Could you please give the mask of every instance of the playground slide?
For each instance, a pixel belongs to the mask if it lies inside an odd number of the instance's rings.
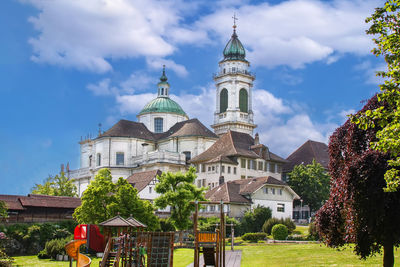
[[[86,240],[74,240],[72,241],[71,241],[65,245],[65,249],[68,255],[77,261],[77,267],[89,267],[91,263],[91,259],[88,257],[78,252],[81,245],[86,243]]]

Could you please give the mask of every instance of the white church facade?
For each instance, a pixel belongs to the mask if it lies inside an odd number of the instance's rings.
[[[157,97],[145,105],[137,117],[137,121],[121,120],[94,139],[87,139],[80,142],[80,169],[68,171],[69,177],[75,180],[80,196],[85,191],[90,182],[101,168],[109,168],[114,179],[121,177],[129,180],[134,187],[140,184],[140,193],[147,198],[154,199],[157,195],[154,191],[154,184],[158,180],[148,177],[150,173],[186,171],[191,164],[196,166],[198,176],[195,183],[199,187],[204,186],[209,188],[208,197],[214,200],[218,199],[218,188],[228,184],[233,188],[237,184],[246,184],[249,179],[263,178],[257,182],[262,187],[268,186],[272,180],[271,188],[285,192],[285,217],[291,217],[292,203],[299,196],[282,181],[282,166],[286,160],[271,152],[268,147],[260,143],[257,133],[253,138],[253,130],[257,127],[254,121],[252,106],[252,89],[255,76],[249,71],[250,63],[246,60],[244,47],[239,40],[234,26],[233,33],[223,52],[223,59],[219,63],[219,72],[214,77],[216,92],[216,106],[214,117],[213,132],[196,119],[190,119],[180,105],[168,97],[171,89],[164,69],[157,87]],[[254,192],[243,197],[243,203],[232,201],[227,210],[235,210],[235,205],[239,205],[242,211],[253,207],[255,203],[273,203],[271,207],[276,209],[279,201],[279,196],[261,194]],[[263,196],[258,200],[250,196]],[[153,184],[144,185],[145,180]]]

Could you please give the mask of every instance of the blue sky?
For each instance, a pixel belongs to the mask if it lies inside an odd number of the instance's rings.
[[[364,21],[383,1],[305,0],[273,1],[210,1],[100,0],[72,1],[68,0],[6,0],[0,2],[0,105],[2,112],[0,119],[0,194],[28,194],[35,183],[40,183],[50,174],[58,174],[61,163],[70,163],[71,169],[79,168],[79,139],[90,134],[95,137],[100,122],[104,131],[120,119],[136,120],[136,115],[146,103],[154,97],[162,66],[166,65],[172,96],[192,118],[198,118],[208,127],[212,123],[215,106],[215,94],[212,76],[217,70],[222,51],[232,32],[232,13],[239,17],[237,33],[247,51],[247,57],[256,76],[253,107],[261,141],[277,154],[286,157],[308,139],[326,142],[333,130],[344,122],[347,114],[361,108],[361,101],[370,98],[378,89],[379,80],[374,73],[384,67],[383,61],[369,53],[373,46],[371,37],[364,34],[368,26]]]

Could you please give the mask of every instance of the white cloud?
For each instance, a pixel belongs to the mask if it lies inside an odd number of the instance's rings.
[[[110,80],[109,78],[105,78],[97,83],[98,84],[91,84],[87,85],[87,89],[91,91],[94,95],[100,96],[104,96],[113,94],[113,90],[110,86]]]
[[[349,119],[348,115],[355,114],[356,112],[356,110],[354,109],[346,109],[348,110],[343,110],[339,112],[339,116],[342,120],[340,121],[343,123]]]
[[[149,102],[156,97],[156,94],[150,93],[142,93],[144,94],[126,95],[117,95],[116,98],[117,105],[119,110],[122,115],[133,114],[135,115],[142,110],[145,104]]]
[[[24,0],[39,9],[39,15],[28,18],[38,32],[36,37],[30,38],[29,43],[33,46],[34,54],[31,60],[98,72],[105,72],[113,69],[108,59],[143,57],[161,58],[170,55],[176,50],[176,46],[171,39],[178,43],[195,42],[192,37],[204,38],[205,33],[195,34],[188,28],[182,29],[179,24],[182,19],[181,14],[182,10],[190,10],[184,2],[176,1],[140,0],[136,1],[124,0],[105,0],[101,1],[95,0],[76,1],[64,0],[53,1],[43,0]]]
[[[363,72],[362,78],[365,80],[365,83],[375,85],[382,84],[384,80],[382,77],[376,75],[378,71],[387,71],[387,65],[383,63],[378,64],[374,64],[370,62],[372,61],[366,60],[355,66],[355,70]]]
[[[268,3],[254,4],[246,4],[234,9],[228,7],[218,10],[214,13],[204,17],[198,23],[198,27],[205,29],[217,35],[222,43],[226,43],[232,22],[231,17],[234,11],[239,16],[238,36],[248,51],[248,58],[254,65],[272,67],[280,65],[285,65],[295,68],[300,68],[309,63],[322,60],[330,64],[337,60],[335,53],[351,53],[359,55],[368,55],[373,43],[365,33],[368,26],[364,21],[374,11],[374,7],[378,6],[379,1],[363,1],[359,0],[353,1],[336,0],[332,1],[290,0],[273,5]]]
[[[168,69],[172,69],[175,73],[181,77],[184,77],[188,75],[188,72],[184,66],[179,64],[176,64],[174,61],[160,58],[148,58],[147,61],[148,66],[152,69],[159,70],[157,69],[162,69],[162,65],[166,65]]]

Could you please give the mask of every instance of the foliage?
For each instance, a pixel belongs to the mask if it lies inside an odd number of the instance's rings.
[[[296,226],[294,222],[289,218],[284,218],[286,219],[280,218],[281,219],[275,218],[271,218],[266,221],[265,222],[261,230],[269,235],[270,235],[272,230],[272,227],[277,224],[281,224],[285,225],[288,229],[288,233],[291,234],[296,228]]]
[[[13,261],[14,262],[13,258],[9,257],[6,253],[2,247],[0,247],[0,266],[5,267],[12,266]]]
[[[137,190],[130,185],[125,179],[121,178],[115,183],[113,183],[111,173],[109,169],[101,169],[84,192],[81,199],[82,201],[82,205],[76,208],[73,216],[79,223],[92,224],[98,224],[119,214],[123,217],[126,218],[131,215],[147,225],[149,230],[154,230],[159,229],[159,223],[158,219],[154,213],[154,209],[151,203],[140,199],[137,194]]]
[[[8,216],[6,203],[5,202],[0,200],[0,222],[3,219],[7,218]]]
[[[46,255],[51,257],[52,259],[56,259],[56,256],[59,255],[65,255],[66,253],[64,248],[66,244],[72,240],[74,238],[72,237],[66,237],[68,238],[58,239],[54,239],[47,242],[46,241],[45,247],[45,251]],[[41,256],[44,256],[44,252],[40,252]]]
[[[316,221],[320,236],[329,246],[340,247],[347,243],[355,243],[355,253],[364,258],[380,252],[383,245],[384,251],[384,266],[392,266],[394,262],[390,263],[390,259],[393,261],[393,246],[400,244],[400,211],[398,207],[400,200],[400,192],[385,193],[382,189],[386,184],[384,175],[388,167],[387,160],[391,158],[390,155],[371,149],[371,142],[375,141],[378,128],[361,129],[348,121],[334,132],[330,139],[329,147],[330,161],[329,167],[332,178],[330,195],[329,199],[317,213]],[[358,114],[378,108],[383,104],[374,96],[368,102]]]
[[[179,172],[174,174],[169,172],[163,172],[162,175],[157,177],[159,181],[155,187],[155,191],[161,195],[155,199],[155,205],[164,210],[168,205],[171,209],[170,221],[177,229],[182,230],[187,229],[191,223],[190,216],[195,210],[194,204],[189,203],[192,201],[200,201],[205,200],[204,195],[205,188],[197,188],[194,184],[196,176],[195,174],[196,170],[194,167],[190,167],[188,171],[183,174]]]
[[[319,164],[315,160],[310,164],[305,166],[301,164],[294,167],[291,173],[289,173],[289,179],[288,183],[293,190],[303,199],[305,204],[306,204],[310,207],[311,211],[315,211],[319,209],[322,205],[329,197],[329,186],[330,178],[326,170]]]
[[[315,222],[311,222],[309,225],[309,230],[308,230],[309,232],[308,239],[313,240],[320,240],[319,235],[316,223]]]
[[[256,232],[260,232],[265,221],[271,218],[272,214],[272,210],[268,207],[264,207],[259,205],[257,207],[252,210],[247,211],[241,221],[242,227],[242,231],[243,233]]]
[[[372,148],[384,153],[389,152],[392,157],[388,161],[390,167],[385,174],[386,186],[385,191],[390,192],[397,191],[400,184],[400,173],[398,168],[400,164],[400,112],[398,108],[400,105],[400,27],[400,0],[387,0],[383,7],[376,8],[374,14],[366,19],[366,23],[371,23],[367,33],[374,36],[373,42],[377,45],[371,52],[377,56],[383,56],[387,66],[387,70],[377,72],[377,75],[385,79],[384,83],[380,85],[380,93],[378,96],[379,101],[384,102],[385,104],[365,110],[352,117],[352,122],[358,124],[359,127],[363,129],[379,127],[379,129],[375,131],[376,139],[372,140],[371,147]]]
[[[198,227],[199,231],[212,232],[214,232],[216,228],[216,225],[220,223],[220,217],[216,217],[215,216],[211,217],[199,217],[198,222]],[[235,236],[240,236],[242,233],[241,228],[241,223],[237,220],[235,218],[225,217],[225,224],[233,224],[234,226],[234,232]],[[226,226],[226,236],[230,236],[231,234],[231,228],[230,226]]]
[[[288,229],[285,225],[281,224],[277,224],[273,226],[271,231],[272,235],[275,240],[285,240],[288,236]]]
[[[77,188],[75,184],[74,185],[74,180],[69,178],[65,176],[65,174],[62,170],[59,175],[54,176],[50,176],[43,181],[43,184],[35,184],[31,191],[32,194],[38,194],[56,196],[66,196],[77,197]]]
[[[0,225],[0,231],[5,233],[0,235],[0,244],[4,247],[8,255],[13,255],[36,254],[45,247],[45,243],[50,240],[56,238],[60,238],[68,236],[72,234],[76,224],[73,220],[68,221],[49,223],[25,224],[15,224],[6,226],[4,225]],[[1,239],[1,235],[5,235],[5,238]]]
[[[247,233],[245,234],[241,237],[243,241],[244,240],[250,242],[258,242],[259,240],[263,240],[267,237],[265,233]]]

